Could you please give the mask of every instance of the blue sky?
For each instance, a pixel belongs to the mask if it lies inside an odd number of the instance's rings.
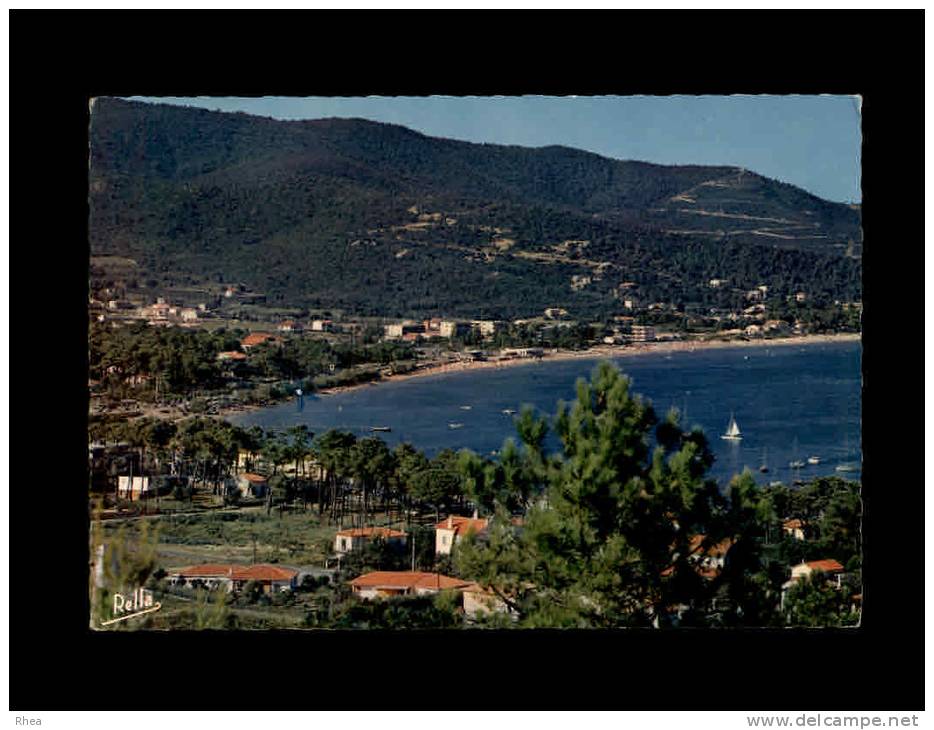
[[[847,96],[762,96],[578,97],[363,97],[359,98],[283,97],[241,98],[219,97],[179,98],[132,97],[139,100],[190,105],[225,111],[239,111],[281,119],[311,119],[327,117],[357,117],[400,124],[429,135],[471,141],[536,147],[557,144],[588,150],[608,157],[671,164],[736,165],[796,185],[829,200],[860,203],[860,123],[858,98]]]

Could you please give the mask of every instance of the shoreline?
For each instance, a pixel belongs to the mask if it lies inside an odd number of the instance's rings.
[[[647,343],[636,345],[600,345],[583,350],[548,350],[543,358],[517,358],[505,360],[467,361],[427,364],[411,372],[385,376],[378,380],[363,383],[324,389],[316,391],[315,395],[326,396],[379,385],[383,383],[396,382],[444,374],[489,369],[500,369],[547,362],[609,358],[637,357],[646,355],[737,348],[820,344],[861,341],[861,335],[857,333],[830,334],[783,337],[765,340],[684,340]]]
[[[677,340],[627,345],[599,345],[582,350],[546,350],[543,358],[516,358],[504,360],[437,362],[428,362],[410,372],[383,376],[379,379],[355,384],[321,389],[309,394],[324,397],[384,384],[447,374],[492,369],[496,370],[550,362],[610,358],[614,359],[681,352],[738,348],[756,348],[861,341],[861,333],[843,333],[838,334],[804,335],[758,340]],[[225,420],[234,415],[275,407],[289,401],[284,400],[262,405],[243,405],[221,409],[216,413],[203,415]],[[156,408],[143,409],[142,415],[161,418],[172,421],[179,421],[198,414],[174,412],[170,414],[158,413]]]

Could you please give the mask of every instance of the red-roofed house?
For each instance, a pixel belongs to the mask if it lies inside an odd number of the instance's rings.
[[[443,590],[462,591],[474,585],[472,582],[435,573],[415,571],[378,571],[362,575],[350,581],[353,593],[363,599],[386,597],[435,594]]]
[[[781,602],[781,607],[783,611],[788,590],[801,580],[813,579],[816,574],[824,574],[832,577],[834,586],[839,590],[843,587],[842,580],[845,570],[844,566],[834,559],[824,559],[820,560],[804,562],[791,567],[791,578],[782,585]]]
[[[276,342],[280,339],[270,333],[255,332],[246,336],[241,342],[241,346],[244,350],[248,350],[252,347],[256,346],[268,341]]]
[[[247,567],[239,567],[233,570],[231,577],[234,590],[241,590],[249,581],[261,585],[264,593],[269,593],[295,590],[298,572],[291,569],[273,565],[263,564],[258,564]]]
[[[401,546],[406,544],[407,532],[392,529],[387,527],[366,527],[342,530],[336,533],[334,547],[335,553],[342,554],[362,549],[369,540],[380,538],[388,543]]]
[[[484,533],[490,524],[488,519],[467,518],[458,516],[449,516],[448,518],[436,524],[436,554],[450,554],[454,544],[460,540],[466,535],[471,533],[479,535]]]
[[[844,566],[837,561],[832,559],[825,559],[821,560],[811,561],[801,563],[791,567],[791,582],[806,578],[810,578],[816,573],[823,573],[834,576],[839,587],[841,577],[845,570]]]
[[[266,477],[253,473],[245,472],[238,475],[237,480],[237,484],[242,497],[263,497],[267,494],[268,484]]]
[[[228,592],[241,589],[249,582],[259,583],[265,593],[277,592],[295,589],[298,571],[278,566],[263,564],[244,566],[236,564],[202,564],[167,570],[167,579],[174,585],[188,587],[204,587],[210,589],[222,589]]]
[[[185,587],[204,587],[210,589],[216,589],[221,588],[229,592],[233,588],[232,577],[233,570],[241,568],[243,566],[227,564],[203,564],[187,567],[168,569],[166,577],[173,585]]]

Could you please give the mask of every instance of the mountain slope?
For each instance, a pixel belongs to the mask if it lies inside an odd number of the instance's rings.
[[[731,167],[667,166],[613,160],[565,147],[530,149],[432,138],[402,127],[359,120],[331,119],[294,122],[103,98],[94,103],[90,131],[90,241],[93,254],[114,254],[135,259],[150,279],[162,284],[241,281],[279,304],[332,307],[390,316],[431,314],[517,316],[539,312],[545,306],[563,306],[581,314],[596,315],[618,308],[619,285],[633,281],[643,299],[701,303],[719,302],[725,295],[706,288],[709,278],[729,278],[738,289],[765,283],[777,291],[854,298],[859,294],[860,264],[842,252],[859,252],[859,210],[818,199],[797,188]]]

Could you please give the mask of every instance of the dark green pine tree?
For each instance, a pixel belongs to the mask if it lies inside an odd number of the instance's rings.
[[[476,457],[462,456],[469,490],[480,500],[492,500],[496,514],[487,541],[466,540],[454,552],[459,573],[491,588],[518,616],[517,625],[532,627],[559,626],[601,627],[671,625],[679,614],[694,622],[706,623],[715,595],[728,596],[716,612],[719,621],[742,624],[743,611],[762,603],[761,583],[756,581],[759,502],[748,477],[734,480],[727,496],[720,493],[717,483],[706,475],[714,459],[702,431],[684,432],[675,411],[660,423],[650,404],[630,392],[630,380],[608,362],[599,364],[591,381],[578,381],[576,401],[569,407],[561,404],[553,425],[562,444],[559,453],[544,453],[545,420],[525,416],[519,430],[522,446],[513,457],[508,477],[505,466],[481,468]],[[712,545],[729,544],[723,569],[703,571],[698,561]],[[519,528],[509,516],[516,504],[515,493],[527,492],[530,505]]]

